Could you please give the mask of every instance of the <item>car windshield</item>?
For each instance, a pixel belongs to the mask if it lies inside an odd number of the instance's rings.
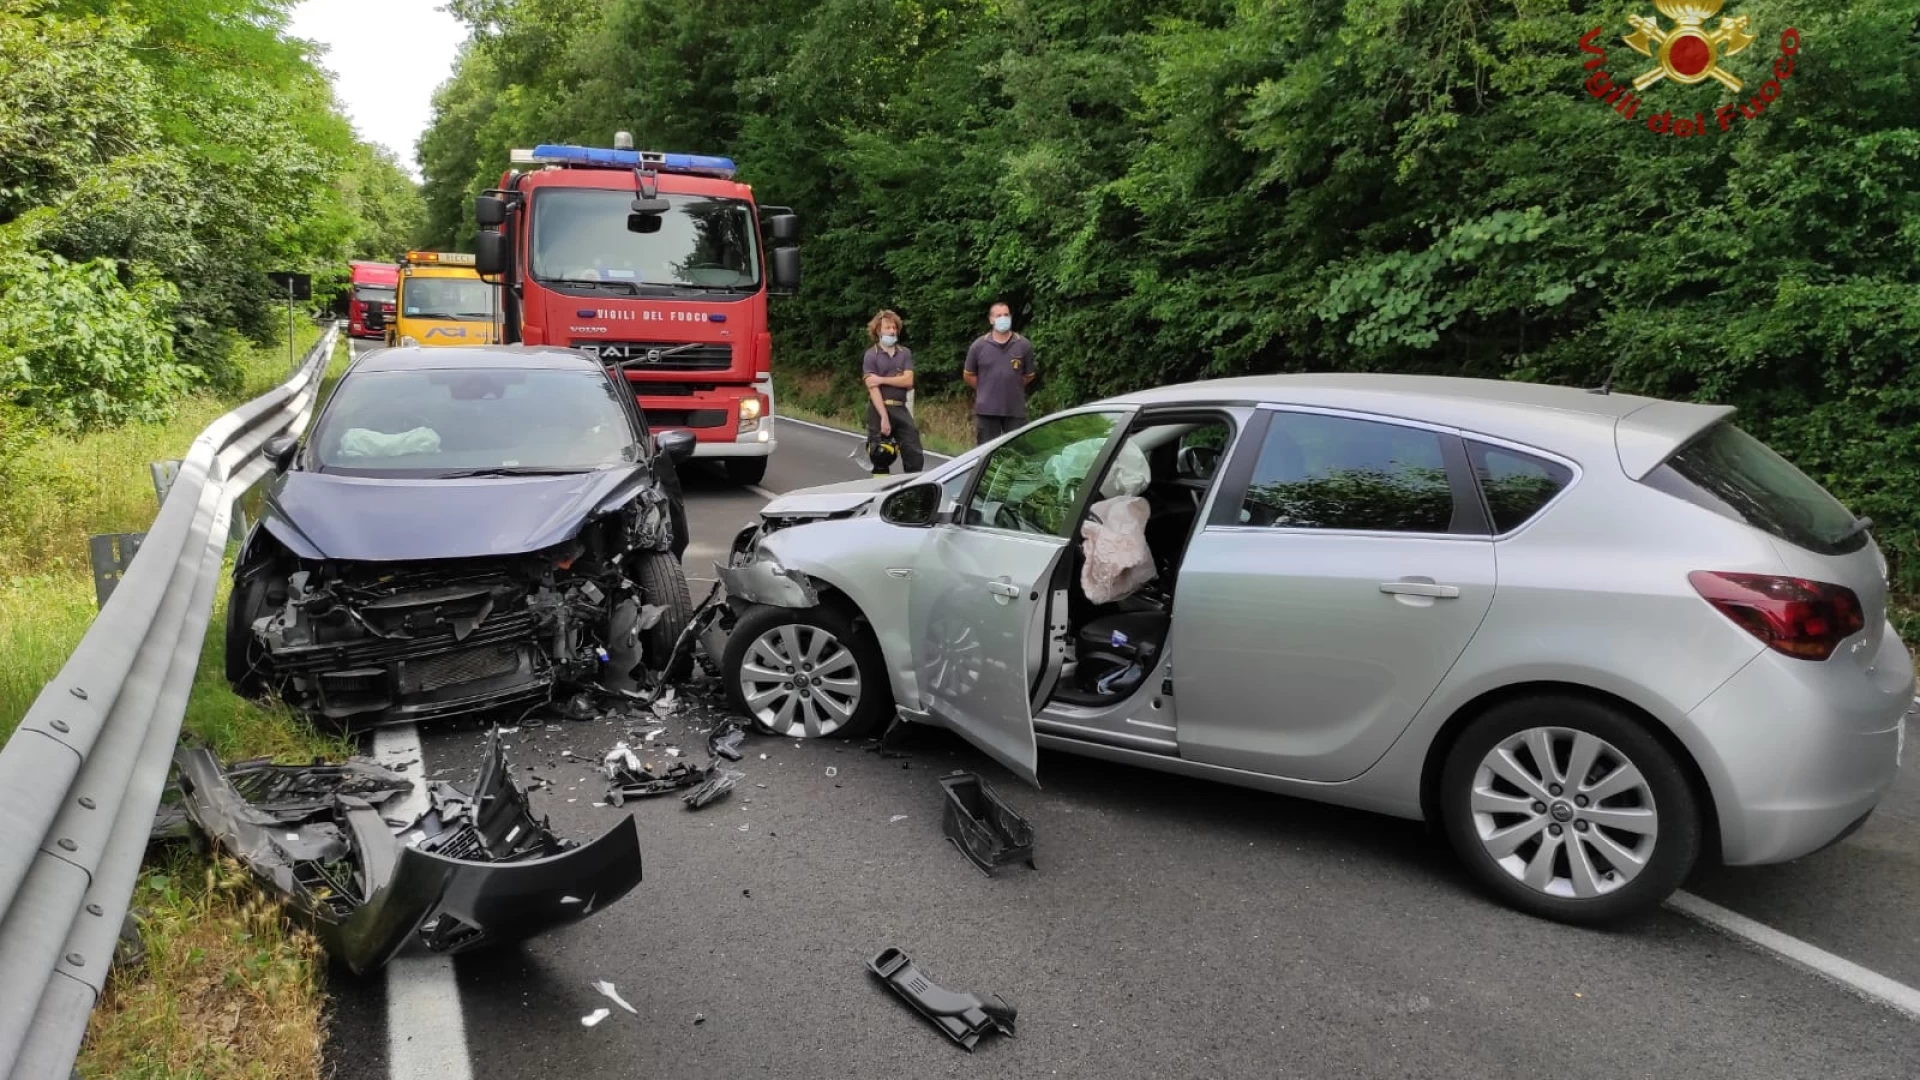
[[[493,299],[491,287],[476,279],[414,277],[405,284],[403,312],[405,317],[471,320],[487,320],[492,316]]]
[[[1868,539],[1853,513],[1813,480],[1754,436],[1731,424],[1722,422],[1690,442],[1646,478],[1648,485],[1748,524],[1782,540],[1818,554],[1835,555],[1858,551]]]
[[[759,267],[752,207],[742,200],[689,196],[664,196],[671,209],[651,219],[649,231],[630,231],[629,216],[633,192],[589,189],[549,189],[536,195],[531,273],[538,279],[639,292],[649,286],[734,291],[758,288]]]
[[[356,288],[355,293],[356,298],[363,303],[382,302],[394,302],[396,295],[396,288],[388,287],[361,286]]]
[[[599,372],[520,369],[352,372],[341,381],[310,442],[319,471],[365,476],[441,477],[479,472],[498,474],[589,471],[640,459],[631,422],[610,380]]]

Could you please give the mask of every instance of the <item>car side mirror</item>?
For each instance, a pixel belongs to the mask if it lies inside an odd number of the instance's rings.
[[[696,436],[690,431],[676,429],[658,432],[655,436],[656,444],[661,452],[677,465],[692,459],[696,443]]]
[[[497,227],[504,223],[506,216],[506,201],[498,196],[483,196],[475,197],[474,206],[475,222],[483,228]]]
[[[798,215],[789,213],[773,215],[770,220],[770,229],[775,247],[790,247],[798,244],[800,227]]]
[[[880,518],[888,523],[910,527],[927,527],[936,523],[942,495],[941,484],[929,481],[911,484],[892,493],[881,503]]]
[[[264,455],[277,471],[284,472],[291,466],[298,448],[298,439],[293,435],[280,435],[268,440],[263,447]]]

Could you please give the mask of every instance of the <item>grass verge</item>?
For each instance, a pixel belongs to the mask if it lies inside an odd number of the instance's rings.
[[[180,846],[151,852],[132,904],[148,957],[137,967],[116,966],[92,1019],[77,1068],[83,1077],[134,1077],[158,1080],[318,1077],[323,1029],[323,963],[314,940],[296,929],[233,861],[211,859]],[[97,614],[85,539],[91,534],[145,530],[158,510],[147,463],[179,456],[210,420],[286,379],[287,345],[283,342],[242,357],[243,387],[230,396],[198,395],[183,401],[172,420],[73,437],[44,434],[16,445],[0,473],[0,742],[5,740]],[[317,732],[286,709],[239,699],[223,680],[226,582],[221,583],[182,728],[226,759],[267,756],[288,762],[340,757],[352,751],[349,740]],[[312,345],[320,329],[305,325],[295,335],[296,356]],[[330,363],[328,389],[349,356],[343,339]]]

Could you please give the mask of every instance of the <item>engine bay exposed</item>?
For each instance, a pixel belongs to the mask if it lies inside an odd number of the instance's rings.
[[[584,525],[572,538],[544,550],[509,556],[396,562],[296,559],[270,536],[257,540],[237,572],[228,677],[244,690],[272,689],[301,712],[338,722],[419,720],[550,700],[563,688],[595,688],[631,695],[657,682],[690,609],[685,583],[672,549],[674,532],[664,494],[647,487],[625,505]]]

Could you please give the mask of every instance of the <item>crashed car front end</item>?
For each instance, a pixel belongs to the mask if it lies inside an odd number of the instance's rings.
[[[647,635],[676,607],[672,589],[684,590],[684,579],[644,573],[635,567],[654,556],[670,558],[675,536],[665,495],[648,485],[620,505],[589,518],[565,539],[528,552],[406,559],[301,557],[299,538],[270,518],[236,570],[235,617],[249,639],[239,642],[246,665],[228,672],[236,683],[271,689],[297,710],[339,722],[411,722],[547,700],[563,687],[590,686],[634,692],[648,677]]]
[[[643,878],[637,821],[628,815],[587,845],[560,838],[532,814],[524,791],[513,781],[496,731],[474,790],[467,794],[442,783],[431,785],[428,807],[413,819],[389,817],[388,805],[413,791],[413,780],[369,764],[282,766],[251,760],[223,769],[209,750],[183,747],[175,754],[186,817],[284,902],[330,953],[358,975],[378,969],[413,942],[435,952],[457,953],[528,937],[586,917],[628,894]]]

